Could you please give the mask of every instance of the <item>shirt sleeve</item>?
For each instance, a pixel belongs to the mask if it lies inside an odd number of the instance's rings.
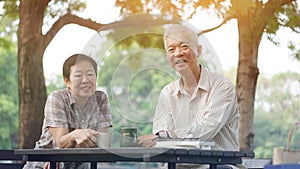
[[[98,128],[108,127],[112,127],[112,119],[110,109],[110,107],[107,95],[103,92],[101,91],[97,91],[96,94],[97,103],[99,104],[101,114],[101,118],[99,119]]]
[[[207,105],[204,111],[196,116],[196,120],[186,127],[175,130],[176,136],[180,138],[187,137],[192,137],[199,138],[202,140],[210,140],[218,134],[218,133],[230,119],[234,114],[238,113],[238,107],[236,94],[234,88],[233,84],[228,80],[226,79],[219,82],[211,92],[211,94],[207,101]]]
[[[161,130],[173,131],[175,129],[174,124],[173,118],[172,117],[171,110],[170,106],[169,101],[166,94],[166,89],[164,88],[160,94],[158,100],[154,117],[153,124],[153,132],[154,134]]]
[[[55,127],[64,128],[68,128],[68,122],[66,113],[65,109],[66,110],[64,102],[62,99],[62,97],[56,92],[52,92],[48,97],[46,102],[44,111],[45,119],[45,126],[48,127],[48,126]]]

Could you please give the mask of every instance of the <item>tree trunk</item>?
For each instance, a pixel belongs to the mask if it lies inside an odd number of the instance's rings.
[[[253,19],[251,19],[244,17],[245,18],[240,17],[242,18],[238,18],[239,42],[239,57],[237,75],[237,83],[236,87],[240,113],[241,116],[240,121],[239,137],[240,147],[241,150],[249,151],[253,151],[254,137],[253,124],[254,126],[254,108],[255,94],[257,82],[259,71],[257,65],[258,48],[260,41],[262,33],[257,33],[258,30],[253,29],[252,23]]]
[[[39,139],[41,132],[41,128],[43,120],[43,111],[45,102],[47,97],[43,70],[43,54],[45,49],[43,41],[42,29],[44,10],[47,5],[48,1],[24,0],[20,1],[19,13],[20,21],[18,29],[18,74],[19,108],[19,148],[33,148],[35,143]]]

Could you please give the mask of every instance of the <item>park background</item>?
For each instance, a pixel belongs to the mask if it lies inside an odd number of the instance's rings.
[[[291,50],[287,47],[290,40],[298,44],[295,48],[299,50],[299,34],[295,33],[288,29],[281,28],[277,31],[275,40],[281,43],[276,45],[268,40],[268,36],[264,35],[259,47],[258,60],[258,67],[260,71],[256,91],[254,114],[254,150],[257,158],[271,158],[273,147],[285,147],[290,126],[299,120],[300,112],[300,64]],[[154,112],[155,102],[159,89],[165,84],[172,80],[176,75],[172,76],[166,71],[155,69],[141,72],[137,65],[134,61],[140,60],[161,68],[166,64],[163,56],[155,59],[143,58],[135,52],[144,47],[135,43],[129,38],[115,46],[109,51],[109,57],[101,58],[100,71],[98,81],[98,85],[108,93],[111,102],[115,131],[122,126],[132,125],[132,119],[139,130],[139,134],[151,133],[151,118]],[[18,83],[18,56],[16,30],[19,22],[11,22],[7,17],[1,16],[1,28],[0,65],[0,115],[1,119],[0,130],[0,149],[13,149],[18,147],[19,114]],[[65,25],[51,42],[45,51],[43,60],[46,85],[48,94],[52,91],[64,87],[61,75],[61,68],[64,59],[74,53],[83,52],[90,40],[97,36],[96,32],[77,25]],[[236,22],[232,20],[215,30],[205,34],[205,36],[212,46],[222,67],[222,73],[235,84],[238,59],[238,39]],[[87,0],[86,9],[77,14],[83,17],[87,17],[101,23],[110,23],[120,19],[120,9],[115,7],[114,1],[107,1]],[[212,27],[219,23],[220,19],[208,13],[201,12],[186,21],[199,29],[204,29]],[[129,70],[124,65],[131,65],[134,69],[133,73],[140,72],[139,76],[134,76],[128,88],[128,93],[121,97],[120,88],[113,88],[112,81],[117,85],[125,84],[128,76],[124,70]],[[293,136],[292,142],[292,149],[300,149],[300,142],[296,141],[300,139],[300,131],[298,127]],[[131,49],[135,51],[127,60],[120,59],[120,50]],[[161,50],[155,50],[158,57],[162,55]],[[44,22],[53,22],[50,18],[46,18]],[[128,116],[134,116],[135,119],[123,118]],[[43,32],[49,29],[46,23]],[[149,55],[146,50],[141,54]],[[158,42],[155,35],[152,40]],[[1,2],[2,8],[4,8],[4,2]],[[129,60],[128,64],[121,64]],[[115,95],[121,100],[116,100]],[[127,100],[131,102],[124,104]],[[120,77],[115,79],[111,77]]]

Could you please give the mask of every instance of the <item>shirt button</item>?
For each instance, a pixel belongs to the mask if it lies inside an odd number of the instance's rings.
[[[80,121],[83,123],[84,121],[85,120]]]

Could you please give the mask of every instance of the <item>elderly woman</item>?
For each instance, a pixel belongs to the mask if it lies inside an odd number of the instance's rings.
[[[49,95],[45,106],[44,113],[45,114],[42,130],[42,134],[40,138],[36,143],[35,149],[39,149],[46,148],[50,149],[65,148],[85,148],[96,147],[97,138],[98,132],[109,132],[109,128],[112,127],[111,113],[110,112],[108,99],[105,93],[101,91],[96,91],[97,69],[97,63],[90,57],[83,54],[74,54],[65,60],[63,67],[63,78],[67,88],[55,91]],[[85,163],[60,163],[58,168],[76,168],[81,169],[89,168],[89,164]],[[37,162],[28,162],[23,168],[49,168],[49,163]]]

